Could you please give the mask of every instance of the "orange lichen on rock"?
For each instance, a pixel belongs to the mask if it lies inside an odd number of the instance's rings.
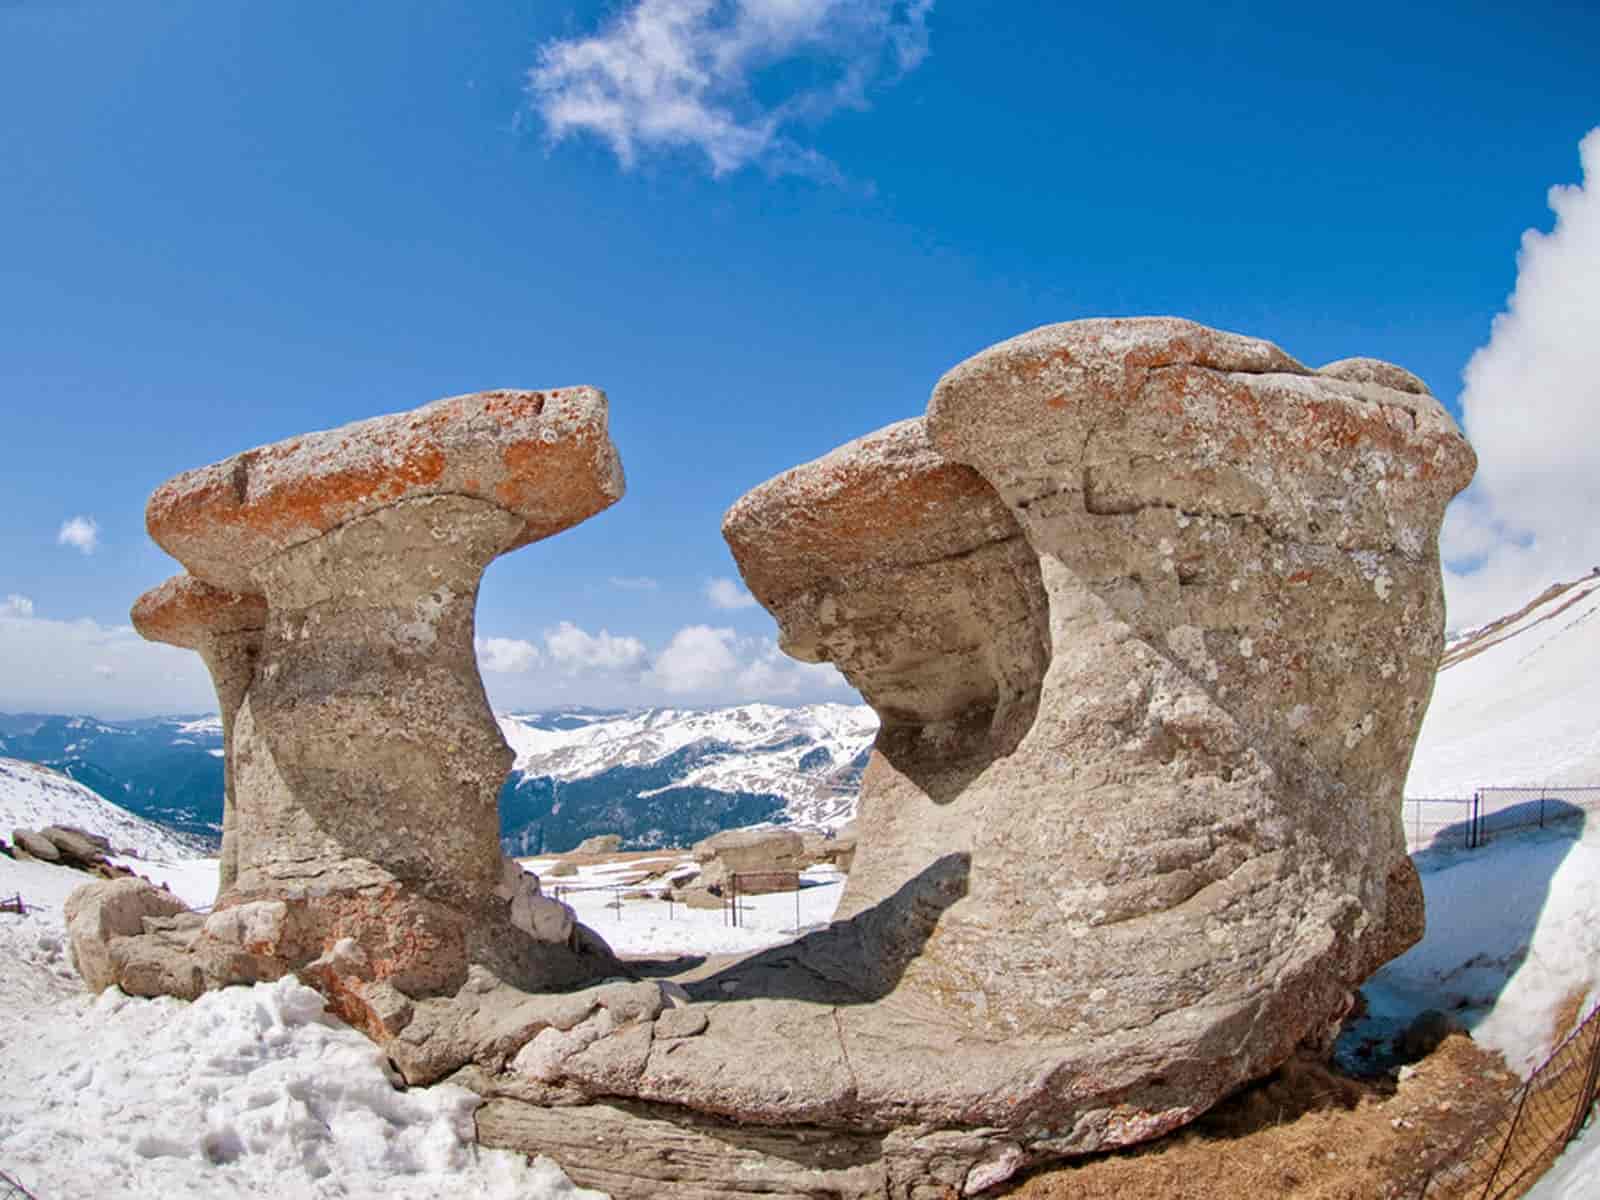
[[[726,514],[722,529],[755,597],[770,608],[810,582],[803,565],[826,562],[829,575],[949,558],[1018,535],[1016,523],[993,489],[971,468],[946,460],[931,449],[922,419],[902,421],[859,439],[822,458],[787,471],[748,493]]]
[[[155,491],[146,510],[150,536],[205,581],[237,591],[256,591],[250,569],[288,547],[315,538],[352,520],[409,499],[450,495],[486,500],[525,520],[525,528],[507,550],[549,536],[596,514],[622,496],[621,465],[606,433],[607,403],[602,391],[580,386],[550,392],[501,390],[451,397],[420,408],[284,440],[178,476]]]
[[[190,575],[177,575],[143,594],[132,608],[130,616],[135,629],[145,639],[197,650],[206,642],[218,635],[264,629],[268,607],[260,594],[241,594],[212,586]]]

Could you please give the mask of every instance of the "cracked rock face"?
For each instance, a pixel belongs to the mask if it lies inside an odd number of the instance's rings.
[[[553,1153],[578,1180],[627,1196],[920,1196],[973,1194],[1038,1161],[1143,1141],[1179,1126],[1337,1024],[1361,980],[1422,935],[1421,892],[1403,845],[1399,796],[1444,639],[1437,534],[1446,502],[1469,482],[1475,458],[1441,406],[1402,368],[1357,358],[1313,372],[1270,344],[1170,319],[1081,322],[1034,331],[961,363],[938,383],[926,418],[891,426],[756,488],[729,511],[724,531],[751,592],[777,617],[791,655],[836,663],[879,713],[883,725],[863,783],[855,866],[833,927],[683,981],[699,1031],[659,1017],[542,1045],[537,1071],[475,1068],[485,1141]]]
[[[381,1037],[414,997],[454,993],[477,963],[504,980],[533,988],[569,987],[615,966],[602,941],[576,931],[569,911],[499,853],[497,795],[512,760],[484,695],[473,649],[474,612],[480,575],[493,558],[587,519],[622,496],[622,469],[606,431],[606,398],[593,388],[477,393],[263,447],[174,478],[153,494],[146,517],[151,536],[190,570],[140,599],[133,617],[144,636],[197,648],[213,671],[224,716],[232,815],[223,889],[212,918],[171,929],[160,947],[119,929],[116,958],[141,979],[166,978],[167,969],[138,971],[142,957],[189,957],[204,987],[305,971],[349,1019]]]

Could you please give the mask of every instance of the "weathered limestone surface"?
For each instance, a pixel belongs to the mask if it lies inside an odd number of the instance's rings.
[[[141,599],[134,620],[145,636],[199,649],[213,671],[225,720],[234,815],[227,879],[212,916],[143,938],[117,932],[120,960],[189,958],[203,987],[273,977],[295,969],[322,988],[343,1016],[379,1037],[392,1035],[412,999],[456,993],[477,963],[502,980],[537,989],[570,987],[616,969],[603,940],[575,926],[569,909],[541,894],[538,881],[499,853],[497,799],[512,758],[485,699],[473,649],[474,610],[481,573],[494,557],[580,522],[621,498],[624,479],[606,430],[606,398],[593,388],[540,392],[495,391],[451,398],[414,410],[280,442],[174,478],[154,493],[146,517],[151,536],[190,570]],[[167,990],[163,967],[117,977],[125,988]]]
[[[131,610],[132,625],[144,638],[190,649],[200,654],[210,674],[218,699],[224,749],[224,810],[219,872],[219,893],[226,893],[237,877],[237,833],[232,738],[235,718],[254,674],[266,624],[267,604],[260,594],[241,594],[213,587],[187,574],[173,577],[140,597]]]
[[[1402,845],[1399,794],[1442,644],[1443,617],[1436,538],[1446,502],[1469,481],[1475,459],[1448,416],[1409,372],[1364,359],[1310,371],[1270,344],[1170,319],[1081,322],[1039,330],[976,355],[940,380],[926,420],[893,425],[761,486],[731,509],[724,530],[750,589],[778,618],[790,654],[838,664],[884,720],[863,785],[856,862],[836,924],[795,944],[681,979],[703,1028],[689,1037],[655,1019],[546,1038],[539,1059],[461,1075],[491,1099],[479,1118],[484,1141],[554,1153],[575,1178],[629,1197],[973,1195],[1036,1161],[1137,1142],[1175,1128],[1334,1027],[1360,980],[1422,934],[1421,892]]]

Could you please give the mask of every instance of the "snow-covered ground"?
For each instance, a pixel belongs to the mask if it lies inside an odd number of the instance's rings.
[[[108,801],[73,779],[33,763],[0,756],[0,837],[9,840],[14,828],[36,829],[53,824],[72,825],[107,838],[115,848],[148,858],[176,858],[191,853],[180,838]]]
[[[1479,651],[1441,669],[1412,761],[1404,795],[1420,797],[1469,796],[1478,787],[1553,784],[1600,784],[1600,720],[1596,719],[1593,687],[1600,674],[1600,580],[1589,578],[1572,583],[1513,621],[1480,638]]]
[[[0,1129],[0,1165],[43,1200],[91,1194],[162,1195],[182,1200],[265,1195],[350,1200],[424,1200],[457,1195],[502,1200],[603,1200],[603,1194],[574,1187],[554,1164],[475,1146],[471,1116],[477,1098],[455,1086],[397,1091],[381,1054],[364,1036],[323,1015],[321,997],[291,980],[210,994],[193,1004],[128,998],[115,991],[89,998],[68,961],[61,911],[69,893],[89,877],[63,867],[0,857],[0,896],[22,895],[30,911],[0,918]],[[574,908],[623,955],[748,952],[793,939],[796,928],[796,893],[747,897],[736,929],[721,913],[645,898],[646,888],[621,884],[645,863],[588,865],[563,880]],[[209,906],[216,889],[216,859],[118,859],[195,907]],[[806,872],[798,910],[802,929],[827,923],[842,891],[843,875],[827,867]],[[690,863],[666,856],[649,867]]]
[[[477,1097],[451,1086],[401,1091],[392,1084],[383,1056],[365,1036],[323,1015],[320,996],[291,980],[210,994],[195,1003],[127,998],[115,990],[96,998],[86,995],[67,958],[61,912],[68,894],[89,877],[67,868],[0,857],[0,895],[21,894],[30,911],[0,916],[0,1166],[42,1200],[92,1195],[165,1196],[180,1200],[259,1196],[352,1200],[427,1200],[456,1195],[503,1200],[602,1200],[602,1194],[575,1188],[553,1164],[475,1146],[471,1116]],[[209,904],[217,888],[215,859],[120,860],[126,864],[198,908]]]
[[[1584,1013],[1600,993],[1600,831],[1600,822],[1571,822],[1558,829],[1531,829],[1501,836],[1476,851],[1430,851],[1416,857],[1426,899],[1428,927],[1423,942],[1379,970],[1363,989],[1369,1004],[1368,1033],[1400,1030],[1420,1011],[1433,1008],[1452,1014],[1468,1028],[1476,1042],[1501,1052],[1512,1069],[1523,1075],[1540,1063],[1567,1031],[1555,1029],[1556,1014],[1576,996]]]
[[[1543,1177],[1524,1196],[1523,1200],[1592,1200],[1600,1189],[1600,1131],[1592,1125],[1579,1140],[1575,1141]]]
[[[719,954],[752,952],[793,940],[797,935],[828,924],[842,894],[845,876],[832,866],[816,866],[802,873],[800,891],[740,897],[738,927],[732,924],[730,914],[716,908],[696,908],[655,898],[666,887],[660,879],[630,885],[624,881],[646,870],[672,875],[695,866],[691,858],[662,855],[645,859],[580,867],[576,876],[544,878],[544,890],[572,905],[582,922],[599,932],[620,956],[670,956],[682,954]],[[521,860],[536,874],[547,871],[554,858]]]

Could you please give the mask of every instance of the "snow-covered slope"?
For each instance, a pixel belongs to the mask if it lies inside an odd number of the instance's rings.
[[[566,781],[589,780],[613,770],[654,767],[670,760],[662,779],[633,793],[644,800],[679,788],[780,797],[788,820],[801,825],[837,826],[852,816],[860,774],[877,729],[877,716],[865,705],[820,704],[793,708],[753,704],[717,709],[652,709],[615,713],[580,711],[501,715],[501,730],[516,754],[514,778]]]
[[[15,828],[37,829],[52,824],[71,825],[108,838],[116,850],[147,859],[192,858],[197,852],[176,835],[117,806],[71,778],[36,764],[8,758],[0,758],[0,836],[8,839]]]
[[[1521,611],[1450,641],[1417,745],[1405,791],[1408,796],[1463,796],[1484,785],[1600,784],[1600,706],[1594,689],[1600,677],[1600,576],[1592,575],[1547,589]]]

